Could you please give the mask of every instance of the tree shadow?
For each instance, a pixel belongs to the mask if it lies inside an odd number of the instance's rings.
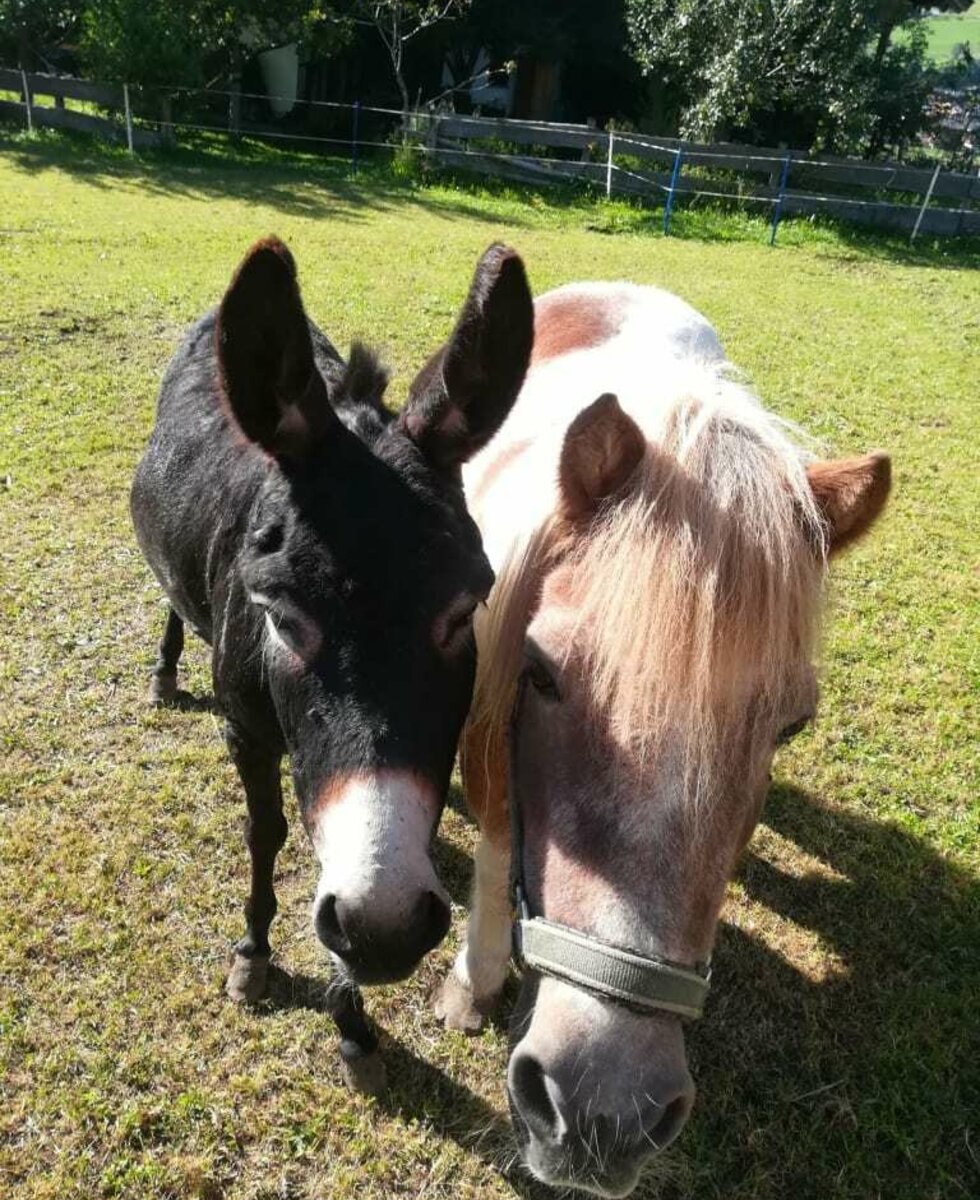
[[[384,162],[362,162],[357,179],[351,177],[349,160],[311,155],[245,155],[228,146],[207,149],[187,147],[150,151],[134,158],[85,135],[64,135],[34,140],[6,137],[0,130],[0,148],[11,163],[29,175],[50,170],[62,171],[85,185],[106,191],[132,185],[150,194],[187,199],[229,199],[256,206],[267,206],[292,216],[360,223],[372,214],[408,205],[429,209],[448,219],[463,218],[489,224],[498,224],[498,218],[487,214],[484,205],[461,194],[454,200],[427,196],[427,191],[393,175]],[[508,223],[523,228],[524,224],[519,218],[510,217]]]

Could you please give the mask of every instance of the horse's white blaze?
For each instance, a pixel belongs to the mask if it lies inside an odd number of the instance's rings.
[[[408,917],[421,895],[430,890],[448,904],[448,897],[434,872],[428,849],[439,806],[433,789],[408,771],[385,771],[353,778],[332,787],[315,814],[310,834],[322,869],[313,912],[326,895],[333,895],[346,906],[361,908],[380,924]]]

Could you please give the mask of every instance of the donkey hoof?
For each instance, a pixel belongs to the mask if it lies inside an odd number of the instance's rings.
[[[478,1033],[482,1029],[492,1004],[478,1002],[469,988],[460,981],[452,970],[432,995],[432,1006],[437,1017],[449,1029],[454,1029],[470,1034]]]
[[[346,1083],[354,1091],[365,1095],[380,1096],[386,1088],[386,1071],[382,1057],[377,1050],[367,1052],[351,1040],[343,1040],[340,1047],[343,1074]]]
[[[147,696],[148,703],[152,706],[157,707],[165,706],[173,703],[177,696],[177,672],[162,672],[152,674]]]
[[[226,983],[226,993],[234,1002],[242,1004],[253,1004],[260,1000],[266,991],[269,957],[265,956],[246,957],[236,952]]]

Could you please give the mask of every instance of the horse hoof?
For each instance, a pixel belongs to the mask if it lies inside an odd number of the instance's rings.
[[[226,993],[234,1002],[242,1004],[253,1004],[262,998],[266,990],[269,960],[267,956],[246,957],[236,952],[226,983]]]
[[[147,695],[148,702],[151,706],[158,707],[165,706],[173,703],[177,696],[177,676],[176,672],[153,673]]]
[[[344,1040],[340,1049],[343,1073],[346,1084],[354,1091],[365,1095],[380,1096],[386,1088],[386,1071],[382,1057],[377,1050],[366,1052],[355,1043]]]
[[[470,1034],[478,1033],[482,1029],[491,1005],[478,1002],[469,989],[459,979],[452,970],[433,994],[432,1004],[436,1017],[443,1022],[446,1028],[458,1030]]]

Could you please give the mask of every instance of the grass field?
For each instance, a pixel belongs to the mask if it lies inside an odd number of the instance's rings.
[[[448,330],[478,251],[498,237],[522,250],[536,291],[573,278],[628,278],[672,288],[704,311],[767,402],[842,453],[883,445],[895,455],[895,499],[880,529],[836,568],[819,723],[779,755],[767,811],[727,900],[707,1015],[688,1037],[700,1097],[690,1126],[640,1195],[751,1200],[946,1200],[977,1195],[980,1184],[980,872],[977,745],[980,306],[980,259],[949,243],[908,253],[901,245],[787,222],[771,251],[761,222],[678,213],[673,239],[659,237],[655,218],[626,207],[404,185],[375,170],[350,184],[342,167],[184,155],[142,163],[56,139],[6,138],[0,142],[0,1153],[0,1196],[24,1200],[106,1197],[295,1200],[546,1197],[512,1162],[504,1102],[505,1024],[473,1040],[439,1029],[426,998],[452,958],[453,938],[405,985],[371,994],[392,1086],[378,1103],[342,1091],[332,1026],[321,1004],[325,963],[308,922],[316,868],[297,823],[280,863],[276,977],[270,1000],[254,1012],[234,1008],[221,992],[228,949],[239,933],[246,878],[241,796],[211,712],[148,712],[141,700],[165,609],[136,548],[127,515],[128,481],[151,423],[157,381],[185,325],[216,300],[249,242],[275,230],[295,249],[309,309],[341,347],[359,333],[381,345],[394,369],[393,397]],[[447,811],[438,854],[462,924],[473,830],[459,812]],[[207,651],[194,643],[185,655],[190,688],[208,693]]]
[[[954,48],[961,43],[968,43],[975,58],[980,54],[980,0],[975,1],[965,12],[958,14],[939,14],[926,18],[926,28],[928,41],[929,55],[936,64],[944,64],[952,58]]]

